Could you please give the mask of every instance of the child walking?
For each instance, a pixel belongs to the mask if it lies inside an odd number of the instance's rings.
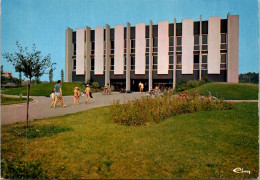
[[[77,87],[75,87],[74,92],[74,104],[75,104],[77,100],[77,104],[79,104],[80,94],[79,88]]]
[[[55,97],[55,93],[53,89],[52,92],[50,95],[52,101],[51,102],[51,107],[50,105],[51,109],[53,105],[54,107]]]

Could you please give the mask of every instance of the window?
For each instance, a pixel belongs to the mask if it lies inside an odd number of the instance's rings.
[[[135,68],[135,57],[133,55],[131,58],[131,70],[134,70]],[[126,57],[125,58],[126,60]]]
[[[202,54],[202,61],[201,66],[202,70],[206,70],[207,68],[207,55],[206,54]]]
[[[180,55],[177,55],[177,60],[176,69],[181,69],[182,67],[181,63],[182,65],[182,55],[178,54]]]
[[[202,35],[202,50],[208,50],[208,36],[206,35]]]
[[[146,56],[146,70],[149,70],[149,56]]]
[[[193,69],[195,70],[199,70],[199,54],[194,54],[194,62]]]
[[[111,41],[111,54],[114,54],[114,41]]]
[[[149,50],[149,38],[147,38],[146,41],[146,51],[148,54]]]
[[[169,70],[173,70],[174,68],[173,69],[174,61],[174,56],[169,56]]]
[[[131,49],[131,53],[135,53],[135,40],[133,39],[131,39],[131,46],[130,44]]]
[[[207,55],[202,55],[202,63],[207,63]]]
[[[91,42],[91,54],[94,55],[95,49],[95,42]]]
[[[94,71],[94,62],[95,64],[94,58],[91,58],[91,71]]]
[[[127,49],[126,51],[127,45],[127,41],[128,40],[124,39],[124,51],[125,55],[126,53]]]
[[[221,54],[221,60],[220,69],[226,69],[226,63],[227,55],[225,54]]]
[[[199,35],[194,35],[194,50],[200,50],[199,39]]]
[[[178,36],[180,37],[177,37],[177,44],[176,51],[182,51],[182,37]]]
[[[221,63],[226,63],[226,54],[221,54]]]
[[[153,38],[153,52],[158,52],[158,38]]]
[[[73,59],[73,69],[75,72],[76,68],[76,59]]]
[[[111,63],[110,70],[114,70],[114,58],[111,57]]]
[[[73,50],[73,55],[76,55],[76,43],[74,43],[73,46],[74,47]]]
[[[153,70],[157,70],[158,61],[157,57],[158,58],[157,56],[153,56]]]
[[[169,52],[173,52],[174,50],[174,38],[175,37],[171,36],[169,38]]]
[[[222,50],[226,50],[227,48],[227,34],[223,33],[221,35],[221,45],[220,49]]]
[[[194,54],[194,63],[199,63],[199,54]]]

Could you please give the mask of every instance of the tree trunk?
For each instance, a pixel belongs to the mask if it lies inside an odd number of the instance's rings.
[[[27,122],[26,120],[27,124],[27,129],[28,127],[29,113],[29,95],[30,89],[31,79],[30,77],[27,89],[27,114],[26,118]]]

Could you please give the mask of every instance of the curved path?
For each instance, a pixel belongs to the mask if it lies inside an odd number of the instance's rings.
[[[85,110],[93,108],[102,106],[111,105],[114,101],[118,101],[122,103],[136,99],[140,98],[146,95],[146,93],[135,92],[127,94],[128,93],[121,93],[115,92],[110,95],[103,95],[100,93],[94,93],[92,99],[90,99],[90,104],[85,104],[86,97],[81,97],[79,105],[73,105],[73,96],[63,96],[64,102],[68,107],[63,108],[60,103],[58,103],[56,109],[50,108],[51,101],[50,97],[35,96],[31,96],[35,101],[30,103],[29,110],[29,120],[44,118],[60,116],[67,114]],[[1,125],[14,123],[23,121],[26,122],[26,103],[20,103],[22,104],[5,105],[1,107]]]

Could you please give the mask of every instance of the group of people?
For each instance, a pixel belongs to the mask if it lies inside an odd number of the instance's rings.
[[[111,95],[111,88],[109,87],[109,83],[106,84],[108,85],[104,85],[104,91],[101,93],[104,95]]]
[[[56,85],[54,86],[54,90],[52,90],[52,92],[50,96],[52,100],[50,108],[51,107],[56,108],[57,102],[60,102],[62,106],[62,107],[66,107],[66,106],[63,101],[62,94],[62,87],[61,82],[62,81],[58,80]],[[80,96],[85,95],[78,89],[80,88],[76,87],[74,89],[74,104],[79,104]],[[89,103],[90,96],[92,99],[91,91],[91,87],[90,89],[89,84],[87,84],[86,87],[85,91],[86,97],[86,104],[90,104]]]

